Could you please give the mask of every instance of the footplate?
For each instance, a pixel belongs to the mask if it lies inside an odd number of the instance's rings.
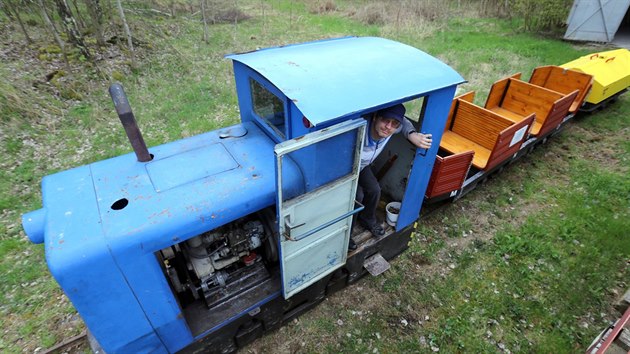
[[[376,276],[390,269],[390,265],[380,253],[377,253],[372,256],[366,259],[363,266],[365,267],[372,276]]]

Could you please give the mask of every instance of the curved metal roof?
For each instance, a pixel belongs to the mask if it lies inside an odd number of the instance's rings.
[[[458,73],[441,61],[413,47],[387,39],[371,37],[349,37],[264,49],[248,53],[228,55],[227,58],[240,62],[258,72],[283,92],[314,125],[333,119],[382,106],[394,101],[415,96],[446,87],[459,84],[465,81]]]

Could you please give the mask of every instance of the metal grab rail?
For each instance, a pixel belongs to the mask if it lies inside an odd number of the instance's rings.
[[[364,206],[359,202],[355,200],[355,204],[359,204],[359,207],[338,217],[319,226],[299,236],[299,238],[292,238],[290,234],[292,228],[288,227],[288,232],[285,233],[285,238],[290,241],[299,241],[320,231],[338,222],[363,210]],[[301,224],[293,228],[296,228],[305,224]]]

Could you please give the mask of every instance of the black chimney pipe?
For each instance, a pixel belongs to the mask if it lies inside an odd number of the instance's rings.
[[[118,115],[139,162],[146,162],[151,161],[153,157],[150,154],[143,139],[125,93],[121,84],[115,83],[110,86],[109,91],[111,97]]]

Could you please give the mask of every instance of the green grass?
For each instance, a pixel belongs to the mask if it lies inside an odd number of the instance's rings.
[[[431,346],[442,352],[499,352],[503,346],[513,352],[582,352],[598,332],[616,315],[609,305],[628,287],[629,231],[630,101],[628,94],[602,112],[574,119],[563,132],[459,201],[422,221],[408,251],[393,262],[392,269],[379,277],[366,279],[324,301],[318,308],[252,345],[264,352],[432,352]],[[142,12],[128,14],[132,29],[145,44],[139,47],[140,65],[132,70],[124,61],[102,70],[122,82],[149,147],[239,122],[231,64],[223,55],[258,48],[348,35],[383,36],[415,46],[449,63],[469,81],[461,90],[478,90],[476,102],[482,103],[493,81],[520,71],[526,80],[534,66],[560,64],[596,50],[520,31],[520,22],[462,16],[434,23],[365,25],[354,15],[369,4],[365,1],[336,1],[338,11],[320,14],[312,13],[308,2],[286,0],[265,2],[250,0],[237,3],[252,18],[243,22],[211,25],[209,43],[203,43],[199,17],[141,17]],[[18,57],[0,63],[0,74],[23,73],[19,78],[0,82],[0,211],[0,324],[4,330],[0,340],[0,352],[34,351],[38,347],[46,348],[83,330],[75,311],[48,273],[42,245],[30,245],[21,229],[20,214],[41,207],[40,183],[42,176],[132,151],[107,94],[108,81],[99,80],[91,70],[78,70],[58,82],[60,91],[81,93],[81,102],[60,100],[51,89],[33,87],[47,72],[46,68],[31,67]],[[16,26],[6,36],[16,44],[21,35]],[[27,56],[48,44],[45,36]]]
[[[435,291],[444,302],[454,306],[437,309],[434,317],[441,318],[429,330],[439,341],[446,353],[460,350],[483,351],[490,350],[499,342],[512,351],[574,352],[576,346],[584,349],[594,337],[594,331],[581,328],[576,319],[588,314],[606,312],[609,305],[605,299],[611,294],[607,292],[630,275],[625,262],[630,254],[630,239],[626,236],[629,225],[627,206],[617,200],[620,195],[627,203],[629,194],[627,177],[601,172],[583,173],[585,166],[575,165],[576,189],[558,191],[549,199],[558,205],[555,209],[531,215],[520,228],[499,230],[495,235],[493,245],[482,254],[461,256],[460,271],[443,283],[436,284],[425,291]],[[472,296],[466,301],[461,297],[465,292]],[[474,316],[479,326],[467,321]],[[484,335],[488,330],[494,335]]]

